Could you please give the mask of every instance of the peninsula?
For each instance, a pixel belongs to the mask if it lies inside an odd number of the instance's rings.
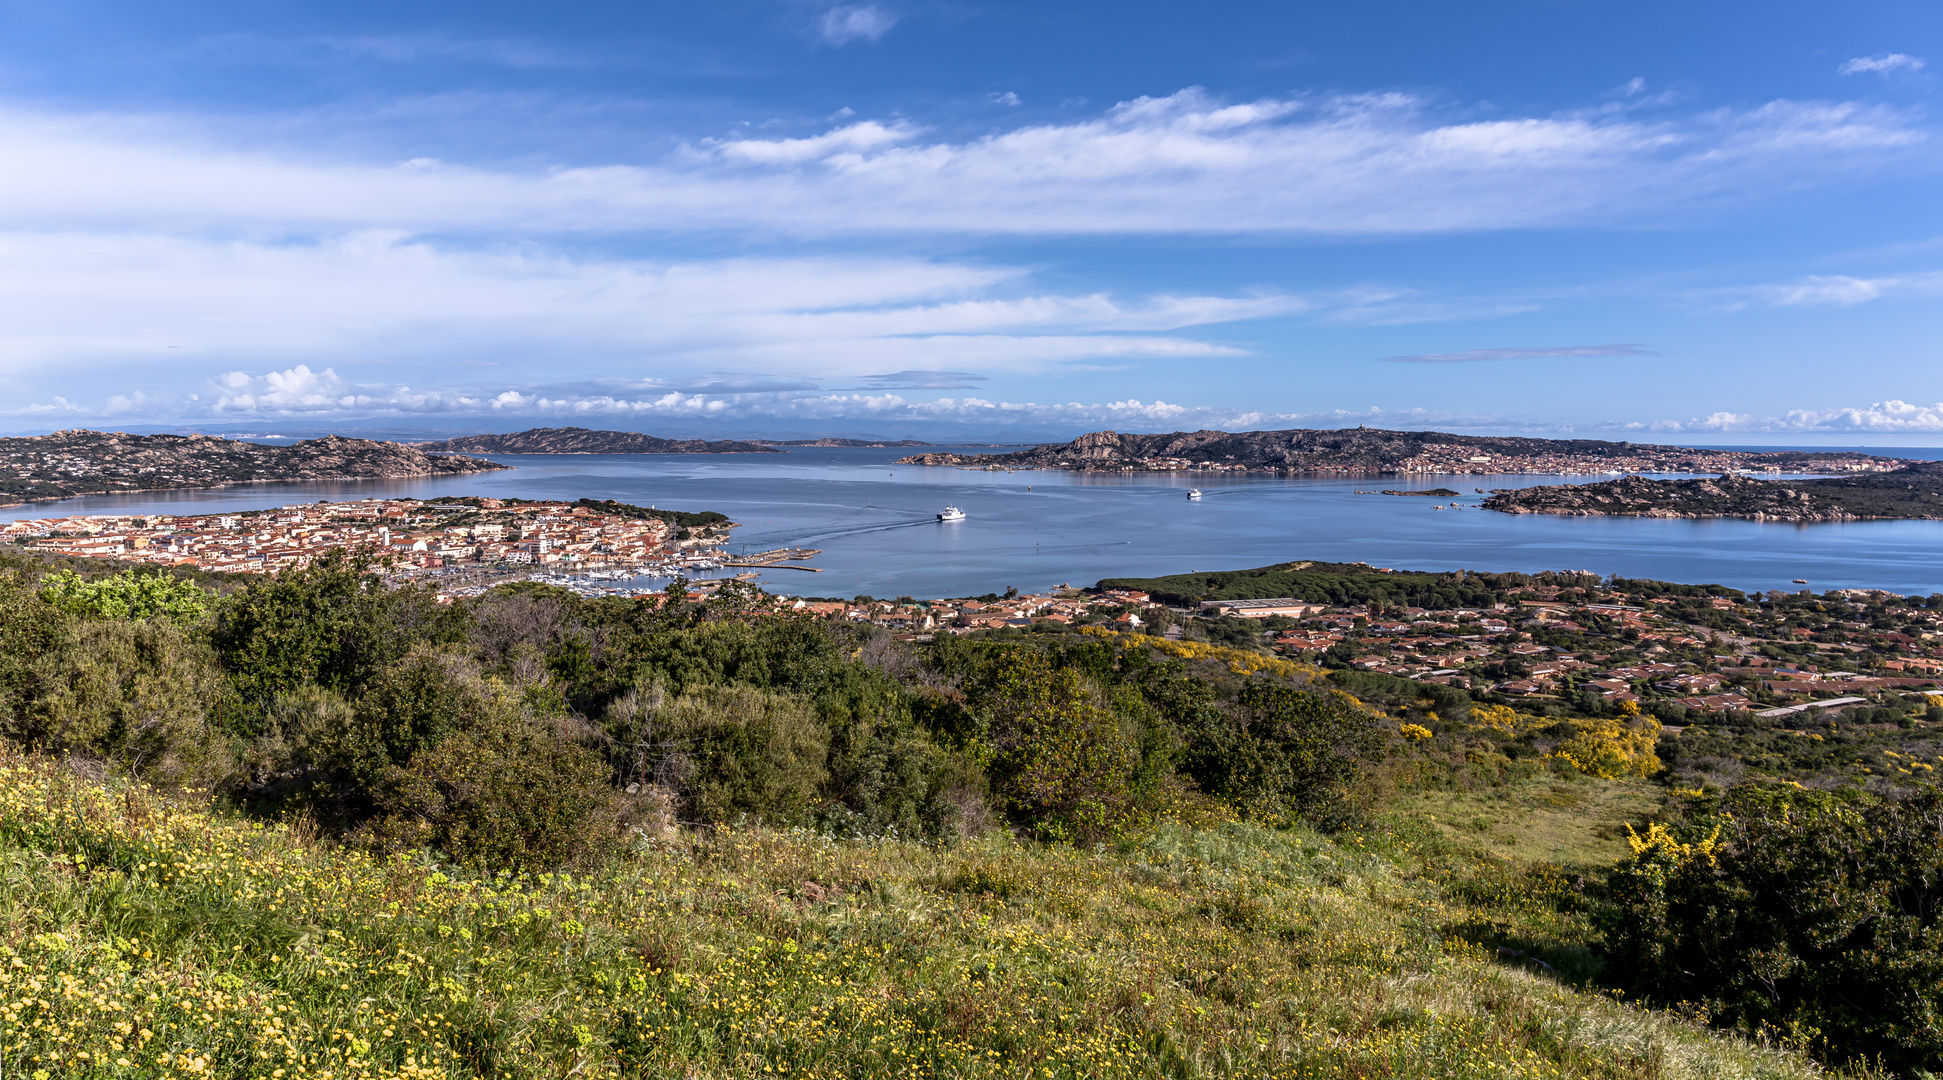
[[[438,454],[677,454],[780,453],[775,447],[746,441],[670,440],[640,433],[595,430],[578,427],[538,428],[510,434],[481,434],[415,445],[421,451]]]
[[[1089,433],[1064,444],[1047,444],[1012,453],[985,455],[925,453],[904,457],[897,463],[994,469],[1049,469],[1132,472],[1192,470],[1352,476],[1419,474],[1590,474],[1633,472],[1717,473],[1726,471],[1867,473],[1886,471],[1904,465],[1902,460],[1849,452],[1746,452],[1602,441],[1479,436],[1359,428],[1336,430],[1288,430],[1233,433],[1209,430],[1160,434]]]
[[[1739,517],[1753,520],[1808,523],[1884,519],[1943,519],[1943,462],[1919,462],[1886,472],[1812,480],[1771,481],[1731,475],[1708,479],[1658,480],[1632,476],[1600,483],[1553,485],[1495,492],[1483,502],[1483,508],[1516,514],[1540,513],[1579,516],[1606,515],[1675,518]]]
[[[388,442],[330,436],[280,447],[200,435],[137,435],[69,429],[44,436],[0,438],[0,504],[17,505],[24,501],[54,500],[84,495],[216,486],[250,482],[377,479],[464,474],[503,469],[507,466],[467,457],[427,455],[422,449]]]

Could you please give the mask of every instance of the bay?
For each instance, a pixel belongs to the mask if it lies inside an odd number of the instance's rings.
[[[893,465],[908,449],[794,448],[775,455],[492,455],[510,471],[461,477],[355,482],[251,484],[212,489],[91,497],[8,508],[0,519],[86,514],[188,514],[375,496],[428,498],[459,493],[539,499],[609,498],[666,509],[723,511],[739,523],[732,550],[803,546],[824,549],[812,562],[821,572],[775,569],[762,575],[767,588],[798,595],[930,598],[1090,584],[1101,578],[1240,568],[1304,559],[1368,563],[1398,569],[1512,571],[1567,569],[1759,590],[1813,588],[1881,588],[1900,593],[1943,593],[1943,522],[1866,522],[1817,525],[1499,514],[1476,509],[1481,489],[1596,480],[1600,477],[1474,476],[1361,479],[1224,477],[1209,473],[1106,475],[1042,471],[996,472]],[[1456,500],[1355,494],[1359,490],[1442,488],[1463,492]],[[934,516],[949,503],[966,511],[965,521],[941,523]],[[1196,502],[1184,497],[1196,485],[1206,494]],[[1464,509],[1434,509],[1454,501]]]

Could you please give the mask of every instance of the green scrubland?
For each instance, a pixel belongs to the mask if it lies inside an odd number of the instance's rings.
[[[21,561],[0,574],[0,1055],[8,1077],[1123,1076],[1808,1077],[1824,1069],[1914,1076],[1937,1065],[1934,797],[1924,789],[1678,791],[1657,782],[1656,724],[1629,715],[1566,722],[1471,702],[1445,688],[1370,684],[1360,697],[1316,670],[1238,649],[1095,632],[916,641],[781,613],[753,591],[643,604],[520,586],[448,607],[335,562],[214,592],[171,577],[60,575]]]

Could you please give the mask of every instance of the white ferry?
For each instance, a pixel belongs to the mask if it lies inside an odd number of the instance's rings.
[[[1193,488],[1187,494],[1187,499],[1192,500],[1198,500],[1202,498],[1203,494],[1199,488]]]
[[[963,521],[966,517],[965,512],[954,506],[948,506],[937,514],[937,520],[944,522]]]

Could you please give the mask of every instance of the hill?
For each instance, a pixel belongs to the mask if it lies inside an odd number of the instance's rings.
[[[1402,473],[1459,474],[1579,473],[1584,472],[1707,472],[1746,469],[1775,472],[1867,472],[1894,469],[1901,460],[1844,452],[1741,452],[1601,441],[1476,436],[1358,428],[1337,430],[1299,429],[1234,433],[1209,430],[1163,434],[1090,433],[1065,444],[1048,444],[1009,454],[977,455],[931,453],[908,456],[898,463],[968,467],[1133,471],[1204,469],[1350,475]]]
[[[1943,519],[1943,463],[1915,463],[1890,472],[1815,480],[1768,481],[1732,475],[1692,480],[1658,480],[1632,476],[1604,483],[1555,485],[1494,492],[1483,504],[1484,508],[1514,514],[1542,513],[1575,516],[1633,516],[1687,518],[1740,517],[1754,520],[1805,523],[1884,519]]]
[[[1571,892],[1558,876],[1523,882],[1494,858],[1473,863],[1418,827],[1414,843],[1239,825],[1165,829],[1120,851],[969,842],[947,847],[901,840],[846,841],[754,828],[669,836],[596,873],[487,877],[423,859],[379,859],[315,841],[291,825],[250,822],[135,784],[84,779],[64,763],[0,754],[0,854],[12,869],[0,899],[0,940],[11,956],[5,1053],[59,1076],[352,1076],[373,1078],[572,1075],[873,1077],[1476,1076],[1643,1078],[1670,1075],[1816,1077],[1812,1063],[1560,983],[1536,963],[1470,944],[1462,927],[1527,922],[1533,893]],[[1462,889],[1437,884],[1459,862],[1469,868]]]
[[[772,453],[781,452],[771,446],[741,441],[670,440],[640,433],[595,430],[578,427],[538,428],[510,434],[482,434],[420,444],[416,448],[429,453],[494,454],[673,454]]]
[[[434,475],[452,475],[499,470],[506,466],[465,457],[428,455],[423,449],[387,442],[329,436],[280,447],[200,435],[135,435],[71,429],[44,436],[0,438],[0,500],[10,505],[26,500],[61,499],[80,495],[215,486],[246,482],[393,478]]]

